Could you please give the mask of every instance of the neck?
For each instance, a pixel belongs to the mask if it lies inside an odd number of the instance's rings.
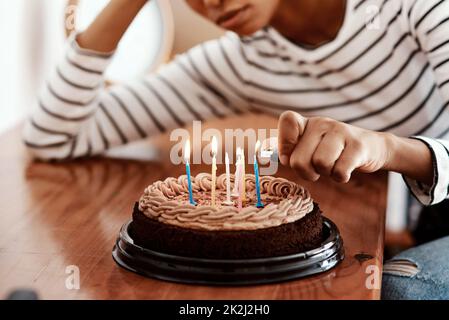
[[[334,39],[338,33],[343,23],[345,16],[346,0],[326,0],[322,1],[312,0],[282,0],[271,21],[271,25],[281,33],[285,37],[295,43],[316,46],[320,44]]]

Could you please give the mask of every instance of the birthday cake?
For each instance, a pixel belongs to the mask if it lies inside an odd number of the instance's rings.
[[[306,189],[295,183],[282,178],[267,176],[261,176],[259,181],[261,201],[264,207],[257,207],[256,195],[255,176],[248,173],[245,177],[245,189],[244,200],[239,207],[237,199],[233,198],[231,203],[228,202],[227,182],[226,173],[216,178],[215,204],[212,203],[211,191],[212,187],[212,176],[206,172],[191,178],[191,188],[197,205],[189,203],[189,191],[187,175],[176,178],[168,178],[163,181],[158,181],[147,187],[140,199],[134,206],[133,217],[129,232],[136,245],[155,251],[179,256],[214,259],[243,259],[273,257],[294,254],[319,247],[323,239],[322,230],[323,224],[321,211]],[[234,175],[230,175],[230,183],[234,182]]]

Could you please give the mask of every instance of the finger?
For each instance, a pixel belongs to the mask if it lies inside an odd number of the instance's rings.
[[[362,162],[360,149],[357,145],[351,144],[353,145],[347,145],[339,158],[336,162],[332,172],[332,176],[336,181],[344,183],[348,183],[354,170],[359,167]]]
[[[283,165],[288,165],[290,157],[298,142],[300,137],[303,133],[305,129],[307,123],[307,119],[303,117],[299,114],[291,111],[288,111],[281,114],[278,124],[278,130],[279,134],[278,139],[278,148],[279,156],[280,160]]]
[[[318,174],[323,175],[330,176],[337,160],[338,160],[344,149],[345,145],[345,140],[343,136],[337,134],[327,133],[322,139],[315,151],[312,157],[312,164]]]
[[[313,129],[307,130],[307,127],[303,134],[300,138],[297,144],[290,157],[290,166],[297,171],[298,174],[303,178],[310,181],[314,181],[318,180],[320,176],[315,170],[312,164],[312,157],[316,149],[320,143],[323,136],[322,132],[311,130]]]

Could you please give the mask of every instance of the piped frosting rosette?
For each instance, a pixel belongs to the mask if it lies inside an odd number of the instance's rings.
[[[286,179],[269,176],[260,177],[261,194],[265,207],[258,208],[252,203],[246,203],[240,212],[237,207],[221,204],[226,196],[226,174],[217,177],[217,207],[212,207],[206,197],[210,195],[212,180],[210,173],[201,173],[192,178],[192,187],[197,206],[191,205],[188,200],[188,183],[186,175],[175,178],[171,177],[154,183],[146,188],[139,201],[139,209],[148,217],[164,223],[187,228],[212,231],[253,230],[279,226],[280,225],[297,221],[313,210],[313,200],[307,190],[301,186]],[[246,174],[246,181],[247,199],[255,199],[255,175]],[[231,185],[234,181],[234,176],[231,174]]]

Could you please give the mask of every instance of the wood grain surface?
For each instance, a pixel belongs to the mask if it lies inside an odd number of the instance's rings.
[[[346,259],[334,269],[326,273],[304,279],[276,284],[248,287],[214,287],[178,284],[145,278],[127,271],[117,266],[111,256],[111,251],[121,226],[131,217],[132,206],[147,185],[159,179],[184,174],[183,167],[170,164],[167,156],[168,148],[171,144],[166,136],[154,139],[153,144],[162,150],[158,160],[141,161],[105,158],[87,159],[61,164],[32,162],[21,143],[20,127],[0,136],[0,298],[4,298],[12,289],[27,288],[36,290],[42,299],[377,299],[381,296],[379,284],[382,268],[386,198],[386,175],[382,173],[371,175],[356,175],[350,183],[341,185],[322,178],[316,183],[301,182],[292,171],[286,168],[280,168],[278,175],[305,184],[326,215],[336,223],[345,242]],[[250,115],[248,119],[229,119],[223,122],[213,122],[207,127],[249,127],[262,124],[268,128],[275,126],[274,119]],[[69,276],[70,266],[77,266],[80,271],[80,290],[71,290],[66,288],[66,281]],[[192,174],[205,170],[209,171],[210,167],[193,165]],[[377,282],[371,282],[373,274],[379,276]],[[219,167],[219,173],[224,172],[224,166]]]

